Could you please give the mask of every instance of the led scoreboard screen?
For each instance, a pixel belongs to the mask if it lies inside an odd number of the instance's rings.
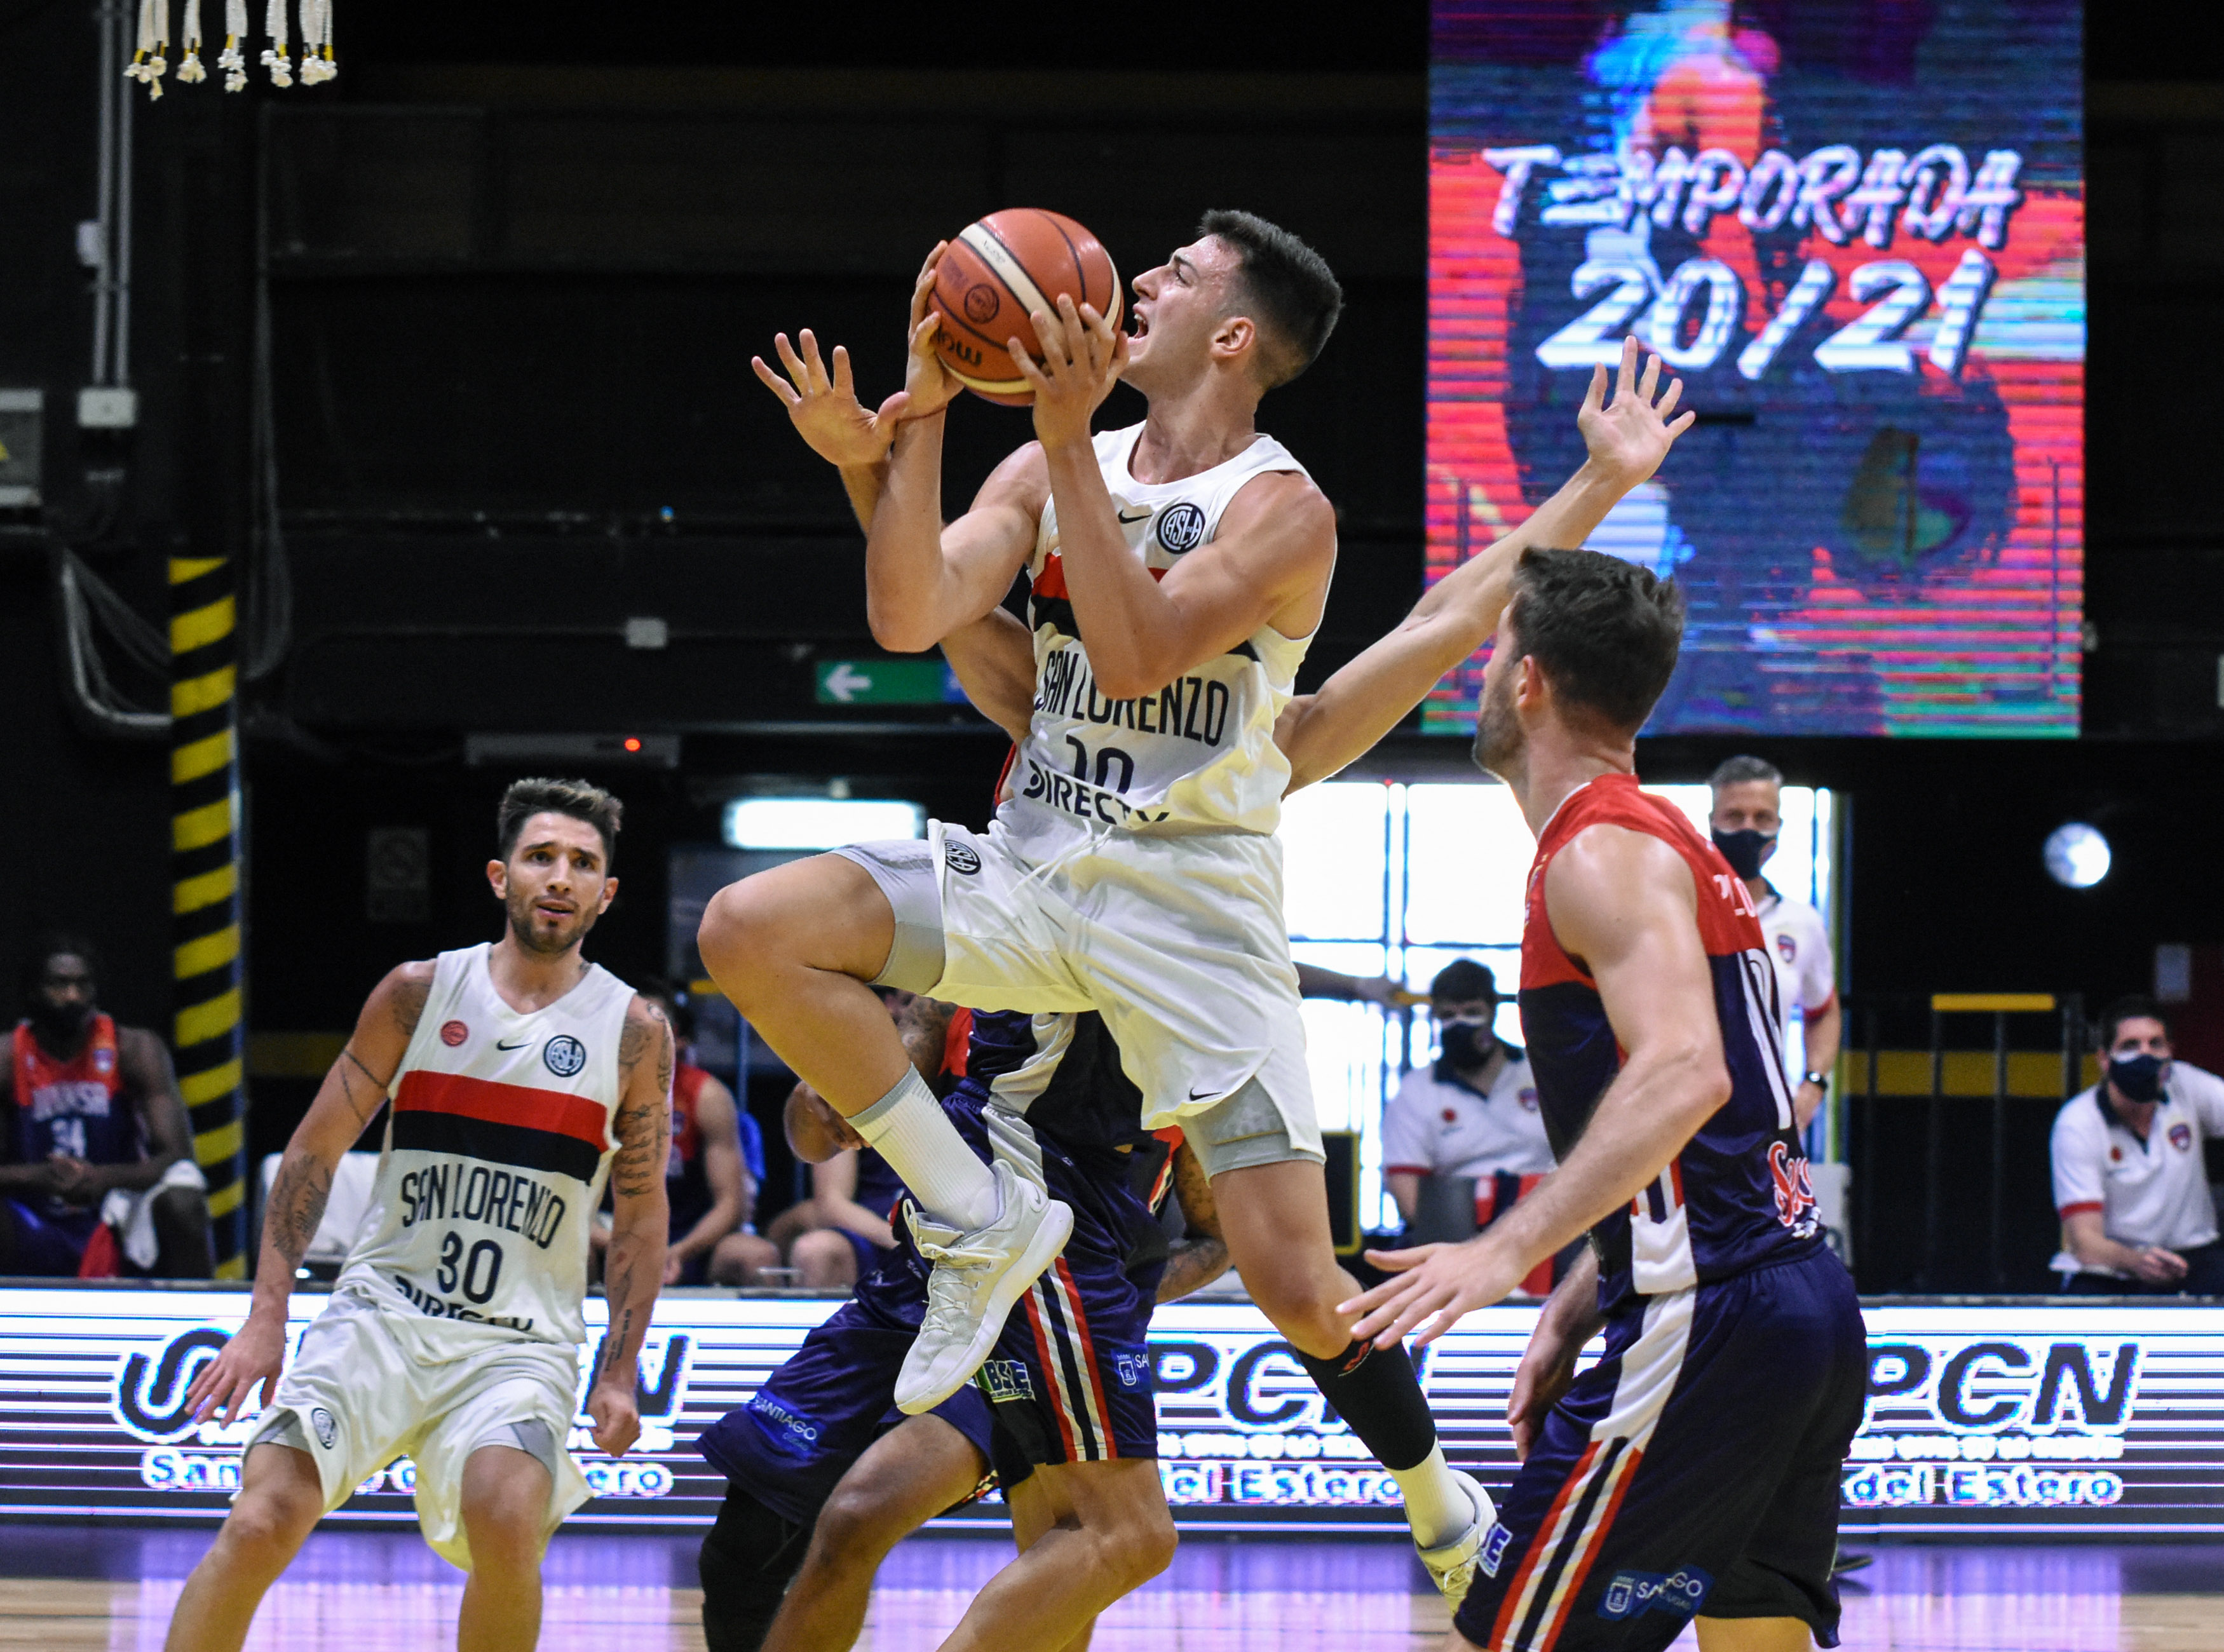
[[[2224,1307],[2006,1304],[1869,1306],[1869,1411],[1842,1473],[1842,1525],[1849,1533],[2224,1536]],[[245,1291],[60,1288],[0,1289],[0,1516],[216,1520],[228,1505],[253,1422],[195,1423],[183,1401],[193,1378],[246,1315]],[[1159,1474],[1169,1502],[1185,1529],[1403,1533],[1396,1484],[1331,1412],[1255,1308],[1210,1299],[1170,1305],[1154,1315],[1148,1349],[1158,1390]],[[750,1398],[835,1302],[678,1292],[660,1302],[641,1362],[640,1446],[616,1460],[597,1452],[584,1414],[569,1440],[594,1493],[575,1525],[655,1529],[710,1523],[726,1487],[694,1445],[704,1427]],[[1536,1308],[1507,1306],[1476,1313],[1422,1354],[1423,1382],[1449,1458],[1501,1491],[1517,1468],[1504,1408]],[[390,1525],[411,1520],[414,1467],[405,1456],[371,1475],[334,1518]],[[973,1505],[943,1518],[947,1528],[1005,1528],[1001,1508]],[[591,1299],[581,1381],[601,1339],[604,1303]],[[295,1295],[291,1327],[297,1335],[325,1300],[308,1290]],[[780,1427],[810,1426],[788,1408]]]
[[[1657,478],[1626,499],[1589,543],[1679,579],[1690,605],[1683,659],[1649,731],[1945,735],[2074,735],[2080,700],[2084,309],[2081,9],[2068,0],[1434,0],[1426,529],[1432,582],[1526,517],[1582,462],[1576,414],[1592,371],[1632,333],[1685,381],[1684,404],[1701,413]],[[1424,709],[1431,730],[1472,727],[1481,659],[1449,676]]]

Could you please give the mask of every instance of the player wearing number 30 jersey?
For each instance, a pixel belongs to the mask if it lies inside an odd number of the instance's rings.
[[[611,1321],[586,1407],[602,1450],[622,1453],[637,1436],[636,1358],[663,1273],[673,1037],[661,1013],[580,953],[581,942],[616,889],[607,867],[620,814],[616,800],[583,782],[519,781],[504,796],[490,880],[509,917],[503,939],[397,968],[382,982],[285,1154],[268,1203],[253,1307],[244,1327],[197,1376],[189,1395],[198,1421],[220,1409],[229,1422],[262,1390],[265,1407],[248,1447],[235,1510],[181,1596],[169,1633],[170,1652],[237,1652],[261,1595],[320,1516],[398,1455],[412,1460],[420,1526],[435,1550],[469,1573],[458,1637],[465,1652],[531,1647],[539,1628],[539,1558],[553,1529],[590,1494],[566,1447],[577,1401],[591,1226],[607,1176],[616,1201],[605,1271]],[[330,1300],[286,1361],[287,1303],[295,1269],[319,1226],[338,1157],[385,1103],[391,1104],[371,1207]]]

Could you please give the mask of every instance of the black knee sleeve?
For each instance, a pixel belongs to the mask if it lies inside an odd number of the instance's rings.
[[[1292,1351],[1333,1409],[1386,1468],[1399,1472],[1421,1463],[1437,1445],[1437,1430],[1412,1364],[1402,1346],[1378,1350],[1371,1342],[1354,1342],[1337,1356],[1324,1359]]]
[[[703,1542],[698,1567],[704,1592],[703,1619],[707,1652],[757,1652],[807,1551],[812,1528],[789,1520],[765,1507],[739,1485],[730,1485],[715,1523]]]

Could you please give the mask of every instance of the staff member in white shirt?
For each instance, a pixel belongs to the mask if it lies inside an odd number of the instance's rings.
[[[1840,1049],[1842,1019],[1829,938],[1821,914],[1810,904],[1780,894],[1762,875],[1761,868],[1775,852],[1780,829],[1781,773],[1774,766],[1756,756],[1741,755],[1726,760],[1711,775],[1711,840],[1745,884],[1769,944],[1785,1025],[1787,1066],[1798,1075],[1794,1106],[1798,1125],[1804,1132],[1819,1108]],[[1796,1011],[1803,1033],[1795,1053],[1789,1034]]]
[[[1436,1062],[1410,1071],[1383,1113],[1384,1182],[1408,1223],[1414,1218],[1423,1176],[1444,1174],[1475,1179],[1477,1227],[1488,1226],[1556,1166],[1538,1108],[1534,1080],[1524,1052],[1498,1038],[1493,1030],[1499,999],[1491,969],[1465,957],[1447,965],[1431,983],[1430,1006],[1438,1031],[1440,1054]],[[1553,1265],[1547,1262],[1523,1287],[1536,1295],[1550,1294]]]
[[[2051,1139],[2053,1182],[2064,1249],[2052,1261],[2064,1292],[2074,1295],[2224,1295],[2224,1252],[2202,1146],[2206,1138],[2224,1138],[2224,1079],[2176,1059],[2160,1007],[2148,998],[2135,996],[2118,1000],[2101,1018],[2106,1067],[2101,1082],[2068,1101],[2057,1117]]]

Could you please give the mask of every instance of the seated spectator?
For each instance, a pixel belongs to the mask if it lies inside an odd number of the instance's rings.
[[[637,987],[638,993],[662,1010],[673,1028],[676,1052],[672,1089],[672,1137],[666,1172],[670,1234],[663,1277],[666,1285],[696,1284],[716,1279],[714,1256],[729,1244],[765,1245],[755,1234],[739,1232],[752,1215],[757,1185],[744,1139],[744,1124],[753,1134],[755,1123],[742,1113],[730,1090],[695,1061],[693,1015],[682,996],[669,984],[651,979]],[[598,1220],[591,1234],[598,1254],[607,1245],[609,1229]],[[757,1170],[762,1165],[761,1142],[755,1157]]]
[[[1432,1065],[1410,1071],[1383,1114],[1384,1182],[1407,1222],[1412,1220],[1425,1175],[1474,1177],[1479,1229],[1500,1217],[1556,1165],[1538,1106],[1535,1085],[1525,1053],[1498,1038],[1493,1031],[1499,999],[1492,971],[1464,957],[1447,965],[1431,983],[1429,1001],[1438,1031],[1440,1055]],[[1552,1264],[1547,1264],[1524,1283],[1532,1294],[1550,1294]]]
[[[2224,1247],[2205,1168],[2204,1139],[2224,1138],[2224,1079],[2173,1058],[2169,1030],[2158,1004],[2136,995],[2114,1003],[2101,1019],[2105,1069],[2101,1082],[2067,1102],[2056,1119],[2051,1140],[2053,1181],[2063,1246],[2052,1263],[2065,1293],[2075,1295],[2224,1295]]]
[[[782,1213],[768,1225],[765,1238],[778,1248],[799,1287],[821,1290],[848,1290],[878,1265],[881,1255],[896,1244],[888,1218],[904,1188],[887,1161],[849,1131],[840,1151],[812,1164],[812,1194]],[[884,993],[915,1067],[939,1094],[961,1077],[971,1015],[945,1004],[906,993]],[[799,1082],[786,1105],[785,1126],[793,1144],[801,1120],[825,1109],[807,1085]]]
[[[0,1274],[95,1277],[130,1275],[205,1279],[213,1271],[205,1179],[192,1156],[191,1132],[167,1047],[152,1031],[119,1025],[97,1006],[97,956],[89,942],[57,935],[35,943],[23,981],[27,1016],[0,1046],[0,1094],[15,1100],[6,1138],[9,1162],[0,1165]]]

